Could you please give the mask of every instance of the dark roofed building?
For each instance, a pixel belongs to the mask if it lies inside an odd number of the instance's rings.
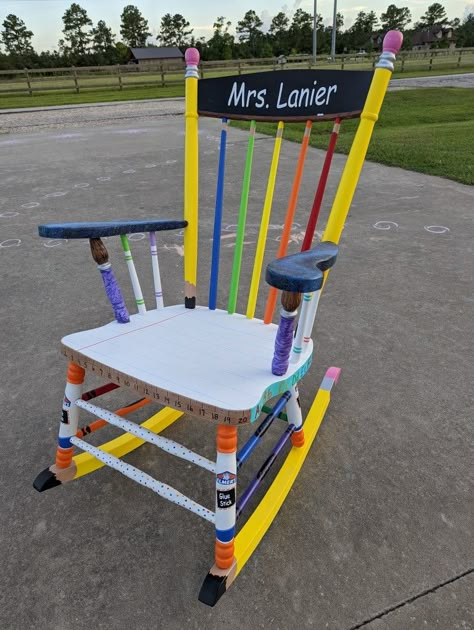
[[[143,48],[130,48],[130,61],[142,65],[163,64],[175,64],[183,61],[184,56],[178,47],[145,47]]]
[[[449,26],[444,27],[439,25],[435,25],[431,29],[419,31],[412,34],[411,38],[412,50],[424,50],[426,49],[443,47],[451,49],[455,49],[455,42],[453,28]]]

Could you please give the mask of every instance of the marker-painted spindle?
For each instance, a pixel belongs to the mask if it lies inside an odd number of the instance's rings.
[[[152,260],[152,265],[154,284],[154,289],[157,309],[161,309],[164,308],[163,296],[160,273],[158,256],[156,235],[157,234],[153,231],[149,233],[150,244],[150,248]]]
[[[121,242],[131,281],[136,303],[140,314],[146,314],[146,308],[141,288],[131,252],[128,239],[126,235],[120,235]]]
[[[297,330],[294,338],[291,358],[292,362],[296,362],[300,360],[303,351],[304,337],[308,330],[308,322],[311,315],[311,307],[314,297],[313,293],[303,293],[303,301]]]

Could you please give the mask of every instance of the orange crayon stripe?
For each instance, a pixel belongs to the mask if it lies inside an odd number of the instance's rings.
[[[294,447],[300,448],[304,446],[305,440],[304,431],[302,428],[300,431],[296,431],[292,433],[291,438],[291,442]]]
[[[68,363],[67,375],[67,382],[71,384],[82,384],[84,381],[85,369],[74,363],[72,362]]]
[[[301,183],[304,167],[312,126],[312,121],[307,121],[295,173],[289,200],[284,224],[277,256],[277,258],[283,257],[286,253],[289,241]],[[271,286],[267,300],[264,317],[264,323],[267,324],[271,323],[277,300],[278,290]]]
[[[219,425],[217,429],[217,451],[221,453],[234,453],[237,449],[237,427],[233,426],[225,425]]]
[[[76,437],[82,438],[86,435],[94,432],[102,428],[108,424],[105,420],[101,419],[97,419],[88,425],[82,428],[76,433]],[[143,407],[151,402],[151,400],[144,398],[140,400],[127,406],[117,410],[113,413],[122,417],[138,409]]]
[[[64,448],[58,446],[56,453],[56,466],[59,468],[68,468],[71,464],[74,451],[74,447]]]
[[[219,542],[221,541],[216,540],[215,545],[215,561],[217,566],[221,569],[228,569],[232,566],[234,558],[234,542],[233,540],[227,543]]]

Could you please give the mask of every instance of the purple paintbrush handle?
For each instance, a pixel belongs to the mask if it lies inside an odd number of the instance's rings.
[[[102,278],[106,294],[112,306],[117,323],[128,323],[130,320],[129,314],[125,304],[121,290],[118,284],[111,267],[109,263],[109,266],[103,265],[107,268],[100,268]]]
[[[276,337],[274,355],[272,363],[272,372],[274,375],[281,376],[285,374],[289,365],[289,358],[294,337],[293,330],[294,332],[295,316],[287,317],[281,315],[279,326]]]

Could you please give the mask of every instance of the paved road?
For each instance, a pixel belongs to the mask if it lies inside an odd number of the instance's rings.
[[[460,74],[447,75],[406,78],[399,78],[391,80],[391,87],[396,87],[401,86],[409,88],[426,87],[451,87],[474,88],[474,73],[466,73]]]
[[[158,117],[183,115],[184,109],[184,99],[178,98],[176,99],[159,99],[101,104],[90,104],[70,106],[39,108],[20,110],[9,110],[0,113],[0,134],[13,133],[28,133],[51,129],[71,129],[86,126],[91,127],[101,127],[105,124],[122,124],[127,120],[132,126],[135,122],[152,121]]]
[[[321,431],[290,496],[259,549],[216,609],[206,609],[195,600],[202,579],[209,567],[214,538],[208,525],[107,470],[38,496],[31,487],[32,478],[52,460],[66,367],[57,347],[61,335],[108,321],[110,314],[86,244],[38,239],[38,222],[181,216],[183,135],[182,118],[157,115],[156,103],[146,103],[136,119],[136,105],[113,107],[114,120],[99,120],[107,108],[73,109],[74,125],[63,119],[58,130],[46,111],[37,120],[42,128],[0,136],[0,229],[2,349],[0,475],[0,628],[7,630],[81,630],[89,628],[112,630],[287,628],[346,630],[460,630],[474,627],[472,596],[474,586],[472,424],[473,257],[472,241],[473,188],[395,168],[367,163],[341,243],[341,252],[321,303],[314,365],[301,387],[303,409],[307,409],[312,391],[329,364],[341,366],[343,373]],[[199,296],[206,296],[219,123],[208,119],[201,124],[202,181],[200,281]],[[145,445],[128,460],[183,491],[193,481],[195,500],[212,506],[212,491],[206,471],[196,473]],[[159,239],[166,303],[182,300],[182,236],[171,232]],[[246,242],[253,252],[272,146],[270,137],[258,137]],[[299,147],[284,141],[281,156],[282,179],[277,185],[268,257],[274,257]],[[310,148],[292,238],[292,252],[298,248],[324,154]],[[225,304],[239,187],[227,185],[220,304]],[[211,458],[214,430],[189,419],[168,430],[166,434]],[[241,173],[246,149],[244,132],[230,129],[228,174]],[[152,289],[145,243],[132,245],[148,299]],[[119,244],[109,239],[110,253],[129,300],[130,294]],[[322,218],[323,225],[345,157],[336,155]],[[95,117],[93,123],[78,122],[77,116]],[[239,309],[245,306],[245,290],[241,290]],[[244,484],[252,472],[248,468],[240,478]],[[243,277],[250,271],[246,254]]]

